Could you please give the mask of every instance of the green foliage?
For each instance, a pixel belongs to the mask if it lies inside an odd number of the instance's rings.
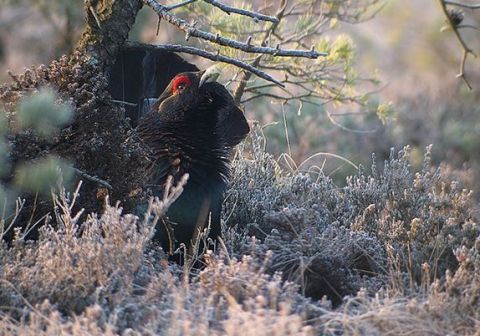
[[[390,102],[386,103],[382,103],[378,105],[377,110],[377,115],[378,117],[384,125],[388,122],[387,121],[391,119],[394,113],[393,104]]]
[[[41,89],[39,92],[23,98],[18,102],[16,111],[9,120],[12,125],[15,125],[15,132],[19,133],[31,129],[47,141],[52,141],[53,137],[58,134],[61,128],[70,122],[73,116],[73,109],[67,104],[57,103],[57,95],[50,89]],[[13,172],[14,178],[14,186],[16,191],[31,193],[40,193],[45,195],[49,195],[52,187],[57,185],[59,181],[68,184],[73,175],[72,167],[63,159],[50,155],[32,161],[22,162],[18,164],[12,169],[9,162],[9,149],[4,139],[0,144],[0,173],[7,176]],[[3,111],[0,122],[0,135],[2,138],[7,134],[5,113]],[[2,186],[4,191],[14,197],[13,192],[7,190],[13,186]],[[5,206],[4,202],[0,200],[0,206]]]
[[[24,163],[16,168],[15,179],[15,185],[22,190],[34,193],[38,193],[49,194],[51,187],[55,185],[59,181],[70,181],[73,176],[73,172],[72,167],[60,159],[52,156],[49,156],[33,162]]]
[[[347,65],[351,65],[352,61],[354,57],[354,49],[351,38],[345,35],[341,35],[336,37],[332,44],[328,46],[328,53],[327,60],[333,63],[338,63],[342,61]]]
[[[304,13],[306,14],[301,15],[296,23],[295,27],[295,31],[298,32],[303,32],[307,30],[311,27],[314,22],[314,17],[309,13]],[[319,49],[322,50],[324,49]]]
[[[309,49],[313,47],[318,51],[325,52],[329,55],[314,60],[302,57],[277,57],[273,55],[261,55],[256,61],[257,67],[269,73],[281,73],[284,78],[277,78],[286,85],[286,90],[280,90],[272,85],[264,83],[253,77],[248,80],[245,89],[239,91],[248,109],[257,111],[258,117],[267,111],[259,111],[257,107],[264,104],[258,103],[259,98],[278,103],[273,108],[270,104],[268,113],[280,112],[278,107],[283,103],[288,113],[297,108],[296,104],[288,104],[292,101],[319,106],[330,103],[345,104],[353,102],[366,106],[358,97],[356,90],[360,82],[353,68],[353,62],[355,55],[355,48],[350,38],[343,34],[329,34],[342,21],[356,21],[381,2],[377,0],[363,1],[353,4],[340,1],[326,2],[314,0],[287,2],[283,9],[283,2],[276,3],[264,10],[268,15],[279,15],[279,23],[275,24],[256,21],[248,17],[234,14],[227,15],[217,8],[203,2],[196,2],[183,9],[190,17],[203,26],[202,28],[239,41],[247,40],[254,45],[260,45],[285,49]],[[210,43],[210,47],[224,55],[251,62],[251,55],[235,49]],[[228,75],[233,82],[238,81],[242,71],[232,67]],[[235,2],[232,4],[240,8],[256,10],[251,3]],[[323,24],[328,21],[332,22],[330,26]]]
[[[56,104],[56,97],[54,92],[50,89],[42,89],[37,93],[29,97],[24,97],[18,106],[16,117],[20,128],[33,128],[38,134],[47,139],[50,139],[57,134],[60,128],[70,122],[73,115],[73,110],[68,104]]]
[[[443,134],[448,142],[450,146],[455,147],[459,149],[466,155],[473,153],[480,153],[480,118],[466,123],[464,120],[454,120],[444,125]]]

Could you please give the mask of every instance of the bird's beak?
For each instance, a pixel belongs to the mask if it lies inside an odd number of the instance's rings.
[[[201,72],[201,76],[199,82],[199,86],[200,88],[203,84],[211,82],[215,82],[217,80],[221,73],[220,69],[215,65],[214,65]]]

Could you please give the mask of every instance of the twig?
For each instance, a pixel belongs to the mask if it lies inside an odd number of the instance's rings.
[[[327,110],[326,112],[327,116],[331,123],[345,131],[351,132],[354,133],[365,134],[374,133],[378,130],[377,129],[367,130],[356,130],[345,126],[337,122]]]
[[[6,214],[5,216],[6,208],[5,210],[6,204],[6,195],[3,201],[4,205],[4,206],[2,214],[0,221],[0,239],[3,239],[4,235],[13,227],[20,214],[20,213],[24,207],[26,200],[24,199],[18,198],[15,203],[16,204],[15,208],[15,212],[11,221],[6,229],[5,228]]]
[[[198,0],[187,0],[176,4],[166,6],[164,7],[168,10],[171,10],[185,6],[194,2]]]
[[[289,156],[293,156],[292,155],[291,145],[289,137],[287,121],[286,117],[285,108],[285,103],[283,103],[281,104],[282,110],[283,119],[285,134],[287,144],[288,152]]]
[[[213,34],[196,28],[182,19],[170,13],[166,7],[160,4],[155,0],[143,0],[144,3],[150,7],[166,21],[179,28],[187,33],[187,37],[191,36],[203,39],[220,45],[234,48],[249,53],[253,53],[268,54],[281,57],[302,57],[315,59],[321,56],[327,56],[327,53],[322,52],[318,52],[314,50],[286,50],[268,47],[264,47],[254,46],[250,44],[241,42],[227,38],[222,37],[218,34]]]
[[[240,102],[246,87],[250,79],[251,75],[251,73],[246,72],[242,72],[242,77],[240,80],[240,82],[236,88],[233,94],[234,100],[236,104],[239,104]],[[254,61],[252,62],[252,66],[257,67],[260,63],[260,62],[262,55],[258,55]]]
[[[110,190],[113,190],[113,188],[111,185],[111,184],[100,178],[99,177],[90,175],[83,171],[79,169],[75,168],[73,168],[75,172],[76,173],[80,176],[86,179],[101,185],[105,187]]]
[[[236,88],[233,95],[235,103],[240,103],[246,87],[250,78],[250,74],[243,72],[240,82]],[[281,20],[284,14],[286,8],[287,2],[286,0],[281,0],[280,7],[275,16],[280,20]],[[262,40],[262,44],[266,42],[269,37],[275,30],[280,22],[277,22],[270,26],[270,28],[265,33]],[[262,55],[259,55],[254,61],[252,65],[256,67],[260,64],[261,58]]]
[[[260,20],[265,21],[269,21],[274,23],[278,23],[279,19],[275,17],[266,15],[260,13],[254,12],[247,10],[229,6],[218,1],[214,0],[202,0],[212,5],[213,6],[217,7],[223,11],[228,14],[234,13],[254,18],[256,21]]]
[[[449,5],[466,8],[471,9],[480,9],[480,4],[468,4],[462,3],[455,1],[445,0],[443,1],[445,5]]]
[[[469,24],[462,24],[457,26],[457,29],[463,29],[468,28],[476,30],[480,30],[480,28],[476,26]]]
[[[472,90],[472,87],[466,77],[465,72],[465,65],[469,54],[472,54],[475,58],[476,56],[472,49],[471,50],[463,39],[459,31],[457,26],[454,22],[447,8],[446,9],[447,4],[459,6],[463,4],[461,4],[456,2],[444,0],[439,0],[439,2],[443,12],[446,17],[449,24],[451,28],[455,34],[463,49],[463,55],[462,60],[460,66],[460,71],[457,77],[462,78],[465,83],[470,90]],[[468,5],[473,6],[474,9],[476,5]]]
[[[118,100],[112,99],[108,100],[113,103],[115,103],[129,106],[136,107],[139,105],[134,103]]]
[[[253,66],[239,60],[222,55],[209,52],[202,49],[197,48],[189,46],[166,44],[158,45],[144,44],[136,42],[129,41],[125,43],[127,47],[137,47],[141,46],[145,48],[161,50],[165,50],[174,52],[178,52],[187,53],[200,56],[209,59],[213,61],[226,63],[234,65],[250,72],[266,80],[274,83],[279,86],[284,87],[283,84],[266,73],[258,69]]]

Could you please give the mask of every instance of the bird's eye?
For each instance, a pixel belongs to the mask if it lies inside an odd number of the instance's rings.
[[[186,75],[182,74],[177,76],[173,79],[172,88],[172,94],[174,94],[185,89],[186,87],[191,85],[191,81],[189,77]]]

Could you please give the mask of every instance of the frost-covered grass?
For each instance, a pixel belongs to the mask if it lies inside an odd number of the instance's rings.
[[[204,256],[205,267],[199,272],[167,263],[163,252],[148,243],[157,217],[169,204],[156,201],[151,204],[151,215],[141,219],[122,213],[121,207],[107,205],[102,216],[91,215],[82,224],[72,207],[72,195],[58,195],[53,217],[36,242],[15,241],[11,246],[2,245],[0,249],[0,299],[1,303],[0,334],[35,335],[141,335],[157,334],[168,335],[451,335],[457,334],[477,335],[480,328],[480,237],[471,194],[443,176],[442,171],[431,167],[427,148],[422,171],[413,172],[409,164],[409,148],[392,154],[383,171],[378,171],[374,164],[369,173],[362,169],[341,188],[325,176],[282,171],[272,157],[263,151],[263,139],[255,133],[241,146],[233,163],[233,179],[224,206],[224,238],[216,250]]]

